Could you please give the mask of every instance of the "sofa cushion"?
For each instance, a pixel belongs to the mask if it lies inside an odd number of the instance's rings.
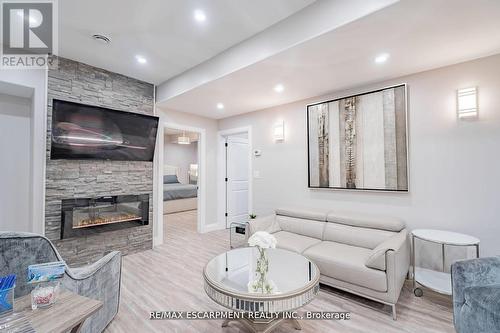
[[[310,247],[302,254],[312,260],[318,267],[322,275],[328,276],[339,280],[381,292],[387,292],[387,282],[386,273],[382,271],[366,267],[365,263],[371,251],[367,249],[329,241],[324,241]]]
[[[321,240],[314,238],[308,237],[285,231],[280,231],[273,234],[277,240],[277,247],[280,248],[292,251],[297,253],[301,253],[308,248],[312,246],[321,242]]]
[[[306,219],[311,220],[322,221],[325,223],[328,211],[319,209],[311,209],[289,208],[279,208],[275,210],[276,215],[286,216],[290,217]]]
[[[358,227],[330,222],[326,222],[326,224],[323,236],[323,240],[341,243],[344,244],[361,247],[368,249],[373,249],[381,243],[385,241],[395,234],[394,232],[383,230],[359,227]]]
[[[308,219],[288,217],[286,216],[277,215],[276,220],[278,223],[281,230],[309,237],[317,238],[318,240],[322,239],[324,228],[326,222],[322,222]]]
[[[338,212],[337,211],[328,213],[327,217],[327,221],[336,223],[358,227],[366,228],[377,229],[395,232],[398,232],[405,228],[405,224],[404,221],[398,218],[392,217],[375,216],[364,214],[349,212]]]

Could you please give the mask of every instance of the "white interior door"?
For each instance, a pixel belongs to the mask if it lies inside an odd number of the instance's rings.
[[[226,140],[226,224],[228,228],[232,222],[247,222],[249,211],[249,144],[248,138],[237,136],[228,136]]]

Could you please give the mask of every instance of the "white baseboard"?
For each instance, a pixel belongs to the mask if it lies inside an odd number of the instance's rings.
[[[201,232],[204,233],[210,232],[218,230],[222,230],[226,229],[225,226],[225,224],[215,223],[207,225],[206,225],[202,228]]]

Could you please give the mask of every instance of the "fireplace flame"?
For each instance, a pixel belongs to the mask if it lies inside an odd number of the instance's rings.
[[[116,215],[105,217],[101,217],[101,216],[93,218],[89,218],[78,221],[74,228],[79,228],[105,224],[110,224],[114,223],[131,221],[141,219],[141,217],[137,215],[133,214],[123,213],[125,214]]]

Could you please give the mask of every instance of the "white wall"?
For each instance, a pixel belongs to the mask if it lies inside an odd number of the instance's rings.
[[[217,200],[216,196],[217,190],[216,178],[217,170],[217,138],[218,124],[217,120],[202,117],[166,109],[162,108],[161,105],[157,105],[157,110],[164,125],[167,123],[199,128],[205,129],[206,133],[206,201],[206,226],[208,226],[208,230],[217,225]]]
[[[192,142],[188,145],[181,145],[170,141],[172,138],[165,134],[164,139],[164,164],[180,167],[178,180],[183,184],[188,184],[188,173],[190,164],[198,164],[198,153],[197,142]]]
[[[16,70],[8,69],[6,70],[0,70],[0,84],[4,87],[10,85],[15,85],[32,90],[31,99],[32,100],[31,109],[32,120],[31,125],[31,155],[32,159],[31,176],[32,181],[30,190],[31,196],[31,201],[27,204],[31,206],[30,228],[27,231],[44,234],[44,216],[45,184],[45,167],[46,147],[47,99],[47,70]],[[0,229],[2,229],[2,221],[0,221]]]
[[[0,94],[0,155],[3,161],[0,165],[0,229],[11,231],[30,231],[32,227],[31,222],[31,207],[29,203],[31,202],[30,188],[31,180],[31,99],[8,95]]]
[[[262,156],[254,158],[254,171],[260,172],[260,178],[254,180],[253,203],[257,214],[271,213],[276,206],[290,205],[359,211],[369,213],[399,216],[405,219],[410,228],[438,228],[471,234],[480,238],[482,256],[500,254],[500,244],[498,240],[500,233],[500,208],[498,191],[500,187],[500,157],[499,153],[500,135],[500,55],[489,57],[351,90],[338,92],[268,109],[220,120],[219,129],[226,129],[251,125],[254,131],[253,149],[262,149]],[[306,104],[339,97],[403,82],[408,84],[409,121],[410,189],[409,194],[393,193],[353,192],[338,190],[309,190],[307,186]],[[480,108],[478,120],[469,122],[456,120],[456,89],[470,86],[478,86]],[[273,126],[279,120],[285,120],[285,142],[275,143],[272,136]]]

